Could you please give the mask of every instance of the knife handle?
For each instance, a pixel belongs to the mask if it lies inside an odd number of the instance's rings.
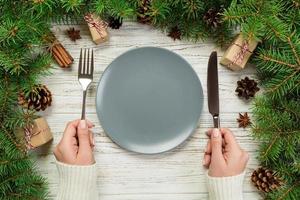
[[[214,115],[213,118],[214,128],[220,128],[220,120],[218,115]]]

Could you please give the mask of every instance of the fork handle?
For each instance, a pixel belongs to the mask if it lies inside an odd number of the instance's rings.
[[[84,120],[85,118],[85,109],[86,105],[85,107],[86,101],[86,95],[87,91],[85,90],[83,90],[83,98],[82,109],[81,120]]]

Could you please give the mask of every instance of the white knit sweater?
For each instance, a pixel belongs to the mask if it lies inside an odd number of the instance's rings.
[[[88,166],[82,166],[68,165],[57,161],[56,163],[59,175],[59,189],[57,197],[57,200],[98,200],[97,185],[97,181],[96,164]],[[207,185],[209,193],[209,200],[243,200],[242,191],[243,181],[245,174],[245,172],[239,175],[228,177],[211,177],[207,175]]]

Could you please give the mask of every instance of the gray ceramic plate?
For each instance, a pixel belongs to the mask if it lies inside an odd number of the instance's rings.
[[[166,49],[151,47],[145,47],[128,51],[115,59],[107,68],[102,76],[97,89],[96,105],[97,113],[103,128],[110,138],[120,146],[128,150],[136,152],[150,154],[163,152],[171,149],[179,145],[188,138],[196,127],[199,119],[203,104],[203,94],[201,84],[196,73],[188,63],[180,56]]]

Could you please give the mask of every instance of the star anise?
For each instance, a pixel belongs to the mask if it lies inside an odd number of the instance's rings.
[[[247,112],[245,112],[244,115],[240,113],[239,114],[239,118],[237,120],[238,124],[239,122],[239,127],[241,127],[245,128],[251,124],[251,122],[250,117],[249,117]]]
[[[173,38],[174,42],[176,39],[180,40],[181,38],[181,32],[179,28],[177,27],[179,26],[174,26],[176,27],[173,27],[170,31],[168,35],[169,37]]]
[[[67,33],[69,37],[72,41],[76,41],[77,39],[81,39],[80,32],[80,30],[75,30],[75,28],[71,28],[67,30]]]

